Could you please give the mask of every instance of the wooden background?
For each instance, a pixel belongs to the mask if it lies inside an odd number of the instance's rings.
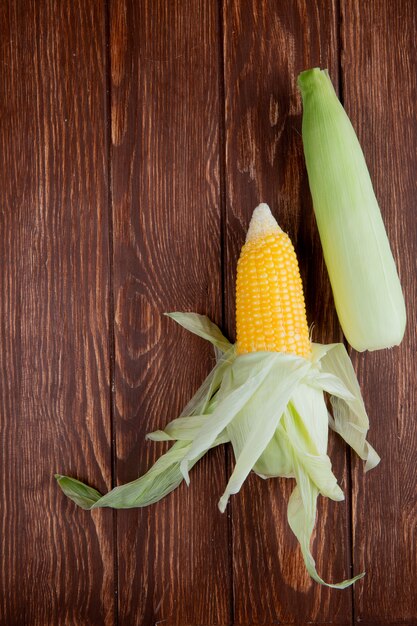
[[[160,625],[168,626],[354,624],[369,626],[417,624],[416,553],[416,286],[417,2],[413,0],[135,0],[0,0],[0,266],[0,440],[0,624],[9,626]],[[381,465],[364,478],[362,463],[334,436],[330,444],[335,471],[348,497],[342,504],[321,500],[313,549],[321,575],[335,581],[367,569],[366,578],[342,592],[320,587],[307,576],[297,544],[286,523],[286,505],[292,481],[250,479],[222,516],[216,506],[232,464],[231,452],[223,448],[207,455],[193,471],[190,489],[183,485],[164,501],[145,510],[84,512],[63,496],[52,477],[56,471],[76,476],[103,491],[142,474],[162,451],[160,445],[144,441],[144,436],[177,414],[214,363],[210,348],[162,316],[167,309],[208,313],[233,338],[235,265],[251,212],[261,200],[268,203],[297,248],[306,294],[309,323],[315,322],[314,339],[325,342],[341,340],[312,210],[301,144],[301,102],[296,86],[297,73],[312,66],[327,67],[362,142],[404,287],[410,321],[401,347],[388,351],[352,355],[371,418],[370,440],[382,457]]]

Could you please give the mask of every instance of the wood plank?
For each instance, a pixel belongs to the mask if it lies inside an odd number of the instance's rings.
[[[218,14],[215,2],[147,0],[133,2],[113,0],[110,5],[111,32],[114,249],[116,373],[115,384],[115,430],[117,446],[117,483],[129,481],[146,471],[163,450],[160,445],[145,441],[145,434],[162,426],[177,415],[214,363],[212,350],[205,342],[194,337],[163,316],[164,311],[176,310],[204,312],[221,323],[220,208],[219,175],[219,61]],[[118,542],[120,573],[119,598],[119,624],[184,624],[227,623],[229,619],[228,517],[220,515],[216,505],[225,483],[225,454],[222,448],[203,459],[192,473],[190,489],[183,485],[163,501],[146,509],[118,513]]]
[[[416,65],[417,61],[417,6],[415,2],[402,0],[392,3],[376,0],[369,4],[354,0],[343,3],[343,78],[345,106],[362,144],[398,267],[405,295],[409,318],[405,337],[400,347],[390,350],[354,355],[355,367],[359,373],[371,419],[371,440],[382,457],[380,466],[364,477],[360,463],[354,463],[354,558],[358,568],[366,568],[367,576],[355,590],[355,619],[362,623],[413,624],[417,622],[416,548],[417,436],[415,413],[417,402],[417,374],[415,364],[417,344],[415,319],[413,313],[417,299],[416,275],[417,227],[415,216],[416,182],[417,105],[415,96],[417,87]]]
[[[313,334],[314,340],[327,343],[341,339],[310,200],[301,142],[301,101],[295,84],[299,71],[315,66],[328,67],[336,86],[338,82],[338,45],[337,28],[338,14],[335,2],[309,3],[303,1],[254,3],[226,0],[224,10],[225,84],[226,88],[227,194],[227,255],[225,260],[227,295],[226,315],[230,334],[234,334],[234,284],[236,263],[252,211],[261,200],[268,203],[281,226],[292,238],[298,255],[306,297],[308,321],[315,324]],[[336,624],[351,623],[351,591],[337,592],[317,585],[308,577],[297,543],[288,526],[286,515],[288,498],[294,486],[293,481],[276,479],[265,481],[252,475],[231,505],[233,519],[235,624],[262,624],[276,621],[294,624],[331,621]],[[339,581],[350,575],[349,515],[347,470],[344,444],[331,436],[330,451],[335,473],[347,495],[346,503],[335,503],[319,498],[317,527],[313,549],[319,571],[326,580]]]
[[[56,625],[111,624],[114,616],[112,512],[85,513],[63,496],[53,477],[54,471],[65,472],[93,482],[104,490],[111,484],[108,321],[108,252],[105,108],[105,27],[103,3],[19,1],[0,4],[0,104],[1,108],[0,153],[3,174],[0,189],[0,235],[1,239],[0,312],[1,340],[0,363],[1,494],[0,537],[1,546],[0,595],[0,620],[2,624]]]

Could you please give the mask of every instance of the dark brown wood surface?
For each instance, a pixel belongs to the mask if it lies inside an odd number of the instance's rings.
[[[416,483],[416,286],[417,4],[412,0],[323,0],[256,0],[99,0],[95,2],[43,0],[0,0],[0,255],[0,436],[0,625],[264,626],[321,624],[416,625]],[[328,68],[364,148],[406,295],[409,323],[404,343],[395,350],[352,355],[371,418],[370,439],[383,458],[380,466],[368,474],[337,437],[330,438],[330,455],[347,499],[342,504],[320,499],[313,549],[320,575],[334,581],[366,569],[367,577],[345,592],[320,587],[306,575],[300,552],[285,520],[291,481],[250,478],[222,515],[216,506],[234,459],[226,447],[210,453],[192,471],[190,488],[184,485],[160,503],[143,510],[84,512],[63,496],[52,477],[57,470],[87,481],[102,491],[137,477],[150,466],[165,447],[144,440],[145,434],[176,416],[214,363],[211,348],[163,316],[165,310],[186,310],[206,313],[234,338],[234,269],[252,209],[261,201],[268,202],[281,225],[295,241],[314,339],[325,342],[341,340],[311,205],[301,143],[301,104],[295,83],[298,72],[314,65]]]
[[[417,235],[416,205],[417,195],[416,161],[417,141],[417,3],[400,0],[394,3],[379,0],[366,5],[358,0],[345,4],[343,24],[343,87],[345,106],[356,128],[368,161],[383,216],[402,280],[408,315],[407,331],[400,347],[388,351],[352,355],[372,421],[371,440],[383,458],[378,469],[364,476],[359,463],[354,458],[353,493],[354,562],[359,569],[366,568],[368,573],[362,583],[355,588],[355,619],[368,626],[378,623],[399,624],[417,624],[417,585],[416,580],[417,558],[417,475],[416,471],[417,441],[416,415],[417,403],[416,371]]]
[[[1,306],[0,391],[1,412],[0,571],[0,623],[8,626],[112,623],[114,612],[114,548],[111,511],[98,511],[92,515],[76,508],[59,494],[53,475],[56,471],[73,473],[105,490],[111,485],[109,342],[108,304],[110,279],[109,274],[107,189],[105,19],[104,6],[91,3],[87,11],[84,2],[59,3],[24,0],[0,4],[1,176],[0,194]]]
[[[219,146],[219,50],[217,6],[204,0],[171,3],[152,0],[145,2],[119,2],[111,4],[112,124],[112,192],[114,223],[114,299],[115,341],[114,422],[117,484],[126,482],[145,472],[161,453],[162,445],[144,441],[145,435],[177,416],[214,364],[213,352],[208,343],[191,335],[162,314],[166,311],[199,311],[221,323],[222,298],[221,277]],[[158,505],[117,515],[117,547],[119,558],[119,624],[204,624],[228,623],[230,612],[230,590],[227,516],[219,514],[216,504],[226,479],[223,447],[208,455],[192,472],[190,488],[184,485]]]

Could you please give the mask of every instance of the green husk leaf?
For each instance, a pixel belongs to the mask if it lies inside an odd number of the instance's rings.
[[[95,490],[72,478],[56,475],[58,483],[65,494],[81,507],[88,510],[97,508],[108,507],[119,509],[124,509],[148,506],[162,499],[180,485],[183,479],[179,464],[190,448],[190,442],[179,441],[174,444],[167,453],[161,456],[146,474],[133,481],[115,488],[103,496]],[[225,443],[229,440],[226,435],[220,435],[213,443],[211,447]],[[207,450],[205,450],[190,462],[190,469],[197,463]]]
[[[213,323],[207,316],[194,313],[171,312],[164,315],[166,315],[191,332],[209,341],[222,352],[227,352],[233,346],[222,333],[216,324]]]
[[[217,405],[209,420],[199,432],[193,441],[189,452],[184,458],[181,464],[181,469],[187,482],[189,481],[187,468],[190,461],[210,446],[214,440],[230,423],[252,396],[274,364],[275,353],[253,353],[246,355],[242,355],[235,360],[231,368],[226,370],[217,398]]]
[[[398,345],[403,338],[406,321],[406,313],[403,294],[385,228],[361,147],[351,123],[336,95],[327,71],[314,68],[300,74],[298,80],[303,102],[302,136],[310,188],[325,260],[331,283],[337,312],[344,334],[351,345],[358,351],[381,349]]]
[[[332,588],[341,589],[348,587],[365,575],[365,571],[351,579],[345,580],[339,583],[327,583],[318,575],[314,559],[311,553],[310,546],[311,537],[314,527],[316,517],[317,499],[319,491],[317,487],[304,471],[298,460],[294,456],[294,466],[297,484],[292,493],[289,500],[287,514],[289,524],[293,532],[298,539],[306,567],[310,575],[316,582]]]
[[[236,465],[227,485],[226,489],[219,502],[220,511],[224,511],[230,495],[237,493],[240,489],[244,481],[273,437],[288,403],[296,387],[311,366],[307,360],[292,355],[276,353],[267,358],[264,353],[259,353],[258,359],[265,361],[271,360],[272,367],[264,372],[262,382],[254,392],[249,400],[232,422],[228,424],[227,431],[233,446],[236,460]],[[236,360],[233,367],[233,374],[240,379],[239,370],[241,366],[246,367],[245,359],[249,355],[244,355]]]
[[[328,414],[322,391],[315,388],[303,381],[297,388],[296,392],[293,396],[290,404],[288,408],[292,418],[287,430],[290,436],[290,424],[292,430],[296,429],[301,448],[308,454],[326,454],[328,441]]]
[[[337,343],[329,344],[324,344],[316,343],[312,342],[311,345],[312,349],[311,362],[316,365],[316,370],[321,372],[321,365],[319,365],[322,358],[326,355],[329,350],[333,349],[334,346],[338,345]]]
[[[207,422],[210,418],[210,414],[204,415],[196,415],[178,418],[170,422],[163,431],[156,431],[147,435],[147,438],[154,441],[165,441],[174,440],[191,441],[195,438],[199,431]]]
[[[101,493],[95,489],[73,478],[59,474],[55,474],[55,477],[62,491],[73,501],[84,510],[90,510],[95,503],[102,497]]]
[[[343,500],[344,496],[331,469],[331,461],[327,454],[328,424],[328,415],[322,392],[307,385],[300,384],[284,416],[285,427],[298,465],[317,487],[322,494],[334,500],[339,501]]]
[[[146,474],[129,483],[115,488],[107,494],[103,496],[95,489],[73,478],[57,474],[56,478],[63,492],[79,506],[87,510],[100,507],[129,508],[146,506],[159,500],[176,488],[183,481],[183,476],[179,469],[179,464],[190,447],[190,443],[196,428],[195,422],[183,422],[179,431],[176,430],[182,423],[175,420],[167,427],[168,431],[157,431],[148,435],[148,438],[156,441],[179,440],[167,453],[162,456]],[[182,412],[180,419],[185,415],[202,419],[214,410],[216,403],[216,394],[224,376],[225,371],[229,369],[235,357],[235,347],[229,343],[230,348],[221,357],[213,369]],[[230,441],[224,431],[218,435],[209,448]],[[204,454],[208,449],[202,451],[190,464],[190,469]],[[218,340],[218,334],[211,328]],[[210,329],[210,325],[205,325],[206,328]],[[205,415],[198,415],[199,411]],[[188,428],[188,440],[186,433]]]
[[[178,442],[173,445],[168,452],[161,456],[151,468],[144,475],[129,483],[117,487],[109,492],[91,508],[105,507],[120,508],[131,508],[147,506],[158,501],[177,488],[182,481],[182,477],[179,471],[179,464],[183,457],[189,449],[189,442]]]
[[[326,392],[330,394],[346,400],[355,400],[354,396],[349,391],[339,378],[332,374],[328,373],[319,373],[314,377],[313,386]]]
[[[226,371],[230,368],[236,357],[234,345],[220,357],[215,366],[194,395],[184,408],[180,416],[181,417],[199,414],[206,414],[209,410],[209,404],[211,411],[214,396],[218,390],[225,376]]]
[[[340,395],[333,388],[331,402],[333,410],[333,418],[329,416],[330,427],[342,437],[366,463],[365,472],[379,464],[380,458],[373,448],[365,439],[369,428],[369,419],[363,401],[359,385],[351,361],[343,344],[334,344],[321,360],[322,369],[332,374],[338,378],[353,398],[349,399],[346,394]]]
[[[294,478],[291,445],[288,436],[281,420],[271,440],[264,451],[254,465],[253,470],[257,475],[264,479],[276,477]]]
[[[358,384],[348,356],[342,344],[328,346],[314,345],[311,360],[287,354],[270,352],[257,352],[236,357],[235,348],[232,344],[222,356],[182,413],[180,417],[171,421],[164,429],[148,434],[148,438],[157,441],[175,441],[174,445],[156,461],[146,474],[127,484],[116,487],[105,495],[75,479],[56,474],[58,483],[65,494],[85,510],[102,507],[131,508],[147,506],[163,498],[176,488],[184,479],[189,480],[188,472],[210,448],[231,441],[235,452],[236,464],[225,491],[218,506],[223,512],[230,495],[237,492],[252,469],[262,477],[289,476],[297,478],[297,486],[289,500],[288,517],[291,527],[299,540],[308,571],[316,581],[326,584],[317,574],[309,546],[316,513],[316,500],[319,492],[333,499],[342,499],[343,495],[331,470],[331,464],[327,454],[328,415],[323,396],[323,389],[340,396],[353,414],[354,426],[359,428],[362,437],[364,422],[363,405]],[[343,588],[363,576],[359,576],[330,587]],[[343,433],[343,420],[339,411],[337,420],[338,428]]]

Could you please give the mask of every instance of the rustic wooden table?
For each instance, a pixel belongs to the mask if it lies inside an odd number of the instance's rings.
[[[9,626],[155,625],[348,625],[417,624],[416,553],[416,286],[417,2],[413,0],[244,0],[0,0],[1,294],[1,376],[0,623]],[[222,516],[215,505],[233,461],[229,450],[215,450],[193,470],[190,489],[183,485],[164,501],[145,510],[83,512],[62,495],[52,476],[57,471],[77,476],[104,491],[144,472],[163,449],[143,438],[177,414],[213,364],[212,350],[162,316],[166,310],[191,310],[209,314],[233,338],[235,265],[251,212],[261,200],[268,203],[297,248],[315,340],[329,342],[341,339],[311,206],[300,135],[301,105],[295,82],[298,72],[315,65],[328,68],[363,145],[408,302],[409,327],[401,347],[388,351],[352,355],[371,418],[370,440],[382,457],[381,465],[365,477],[362,464],[336,436],[330,442],[335,471],[347,496],[342,504],[321,500],[313,548],[321,575],[336,581],[367,568],[367,576],[350,590],[338,591],[318,586],[307,576],[297,544],[286,523],[286,504],[293,481],[250,479]]]

